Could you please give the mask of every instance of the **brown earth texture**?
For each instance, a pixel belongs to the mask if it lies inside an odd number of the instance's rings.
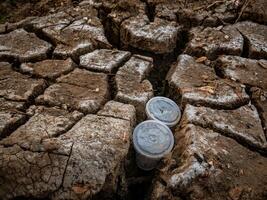
[[[60,0],[2,0],[0,4],[0,200],[28,200],[32,199],[65,200],[107,200],[112,199],[125,200],[267,200],[267,0],[86,0],[82,1]],[[135,154],[132,142],[132,134],[136,125],[146,119],[145,105],[153,96],[166,96],[175,101],[181,108],[182,116],[180,121],[172,130],[175,140],[173,149],[158,165],[154,170],[144,171],[138,168],[135,161]]]

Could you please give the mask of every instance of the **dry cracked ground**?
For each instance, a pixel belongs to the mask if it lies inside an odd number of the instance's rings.
[[[73,6],[41,16],[29,17],[17,22],[0,24],[0,199],[95,199],[208,200],[267,200],[267,25],[267,0],[233,0],[215,1],[179,0],[175,1],[137,0],[128,1],[122,0],[88,0],[77,3]],[[150,172],[141,171],[135,166],[134,153],[131,142],[131,137],[134,126],[146,118],[144,110],[147,101],[158,94],[173,98],[181,108],[183,113],[181,121],[173,130],[175,138],[175,146],[172,152],[160,162],[158,168]]]

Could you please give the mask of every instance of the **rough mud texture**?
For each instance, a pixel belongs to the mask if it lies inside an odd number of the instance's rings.
[[[18,29],[5,35],[0,35],[0,57],[1,61],[4,61],[17,60],[21,62],[25,62],[41,60],[47,58],[47,54],[52,47],[52,45],[44,41],[39,39],[34,33],[29,33],[22,29]]]
[[[20,68],[22,72],[31,74],[32,75],[36,77],[39,77],[51,80],[53,80],[64,74],[66,74],[72,71],[75,67],[75,63],[69,58],[70,59],[62,60],[46,60],[34,63],[25,63],[21,64]]]
[[[182,122],[186,124],[192,123],[205,128],[210,128],[227,136],[233,137],[234,138],[241,143],[247,143],[247,144],[260,149],[267,154],[267,144],[265,136],[262,128],[260,119],[257,111],[255,107],[251,105],[249,106],[246,105],[234,110],[216,110],[204,107],[196,107],[189,105],[187,105],[184,111]]]
[[[8,33],[12,31],[17,29],[22,28],[32,20],[36,18],[34,17],[28,17],[18,22],[12,23],[8,23],[8,22],[4,24],[0,24],[0,34]]]
[[[264,89],[267,88],[267,61],[262,59],[261,60],[257,60],[244,58],[237,56],[221,56],[215,61],[215,66],[220,72],[223,76],[234,81],[237,81],[249,86],[259,87]]]
[[[27,114],[31,116],[31,117],[25,124],[21,126],[15,131],[7,138],[0,141],[1,145],[8,146],[12,146],[17,145],[21,147],[22,149],[31,151],[35,152],[46,151],[50,151],[49,147],[43,141],[47,139],[56,137],[70,129],[78,120],[82,118],[83,114],[82,114],[77,111],[70,112],[54,107],[48,108],[41,106],[33,106],[28,109]]]
[[[65,109],[78,110],[85,113],[94,113],[108,100],[109,96],[109,92],[107,76],[101,73],[90,72],[86,70],[76,69],[67,75],[58,78],[56,84],[51,85],[50,87],[45,90],[44,94],[37,98],[37,103],[43,104],[47,104],[51,106],[59,106]]]
[[[56,190],[61,186],[70,151],[71,145],[66,145],[66,152],[58,153],[52,153],[51,150],[52,144],[49,144],[50,139],[59,135],[69,129],[82,115],[76,111],[69,113],[65,111],[54,108],[32,107],[29,112],[33,116],[28,120],[26,124],[20,127],[7,138],[0,141],[0,162],[1,168],[0,172],[1,176],[1,182],[5,183],[0,190],[0,195],[1,199],[9,199],[19,196],[32,197],[43,197]],[[45,140],[49,140],[46,143]]]
[[[235,2],[230,0],[222,1],[215,1],[211,0],[203,1],[197,1],[175,0],[176,1],[170,0],[156,1],[152,0],[148,0],[150,7],[154,8],[155,12],[155,16],[172,21],[177,21],[187,26],[196,26],[200,25],[209,26],[215,26],[230,22],[230,23],[234,21],[237,15],[237,7],[240,5],[235,5]]]
[[[124,103],[128,103],[134,105],[136,109],[137,115],[137,120],[140,121],[146,119],[145,108],[146,103],[153,95],[153,89],[151,83],[146,79],[145,79],[151,70],[153,66],[153,62],[152,58],[137,55],[133,55],[130,60],[125,63],[125,65],[120,68],[116,75],[115,80],[116,84],[117,92],[115,99]]]
[[[110,73],[117,69],[120,66],[127,60],[128,60],[131,54],[130,52],[124,51],[113,50],[105,49],[99,49],[87,54],[81,56],[80,59],[80,65],[83,67],[87,69],[92,70],[103,72]]]
[[[262,125],[265,132],[266,137],[267,139],[267,91],[259,88],[253,87],[250,91],[252,94],[252,100],[255,105],[257,108],[259,112],[259,114],[262,120]]]
[[[48,13],[66,9],[66,7],[73,6],[74,2],[76,1],[68,0],[2,0],[0,4],[0,23],[9,22],[9,23],[14,22],[18,22],[16,21],[22,20],[26,17],[31,16],[43,16],[48,14]]]
[[[243,8],[245,8],[243,13],[241,17],[244,19],[249,19],[266,25],[267,23],[267,13],[266,9],[267,3],[265,0],[249,0],[251,1],[247,1],[247,5]],[[245,2],[244,0],[243,2]]]
[[[136,123],[136,111],[134,106],[129,104],[126,104],[114,101],[108,101],[104,106],[97,114],[103,116],[109,116],[111,117],[124,119],[130,121],[130,122],[133,127]]]
[[[18,102],[8,101],[3,98],[0,98],[0,138],[2,138],[9,134],[12,130],[16,129],[17,127],[25,122],[27,118],[26,113],[24,113],[21,111],[19,110],[23,108],[24,104],[23,102]]]
[[[105,183],[107,176],[112,176],[116,179],[118,178],[118,174],[114,174],[116,171],[116,167],[120,167],[120,165],[126,155],[127,154],[130,142],[131,126],[129,121],[110,117],[91,115],[87,115],[81,120],[68,132],[59,138],[65,143],[72,143],[72,149],[66,169],[64,179],[62,184],[62,188],[55,192],[52,199],[85,199],[95,194],[101,190]],[[110,188],[116,191],[116,186],[112,185],[115,188]],[[115,182],[114,180],[110,180]]]
[[[0,96],[6,99],[17,101],[29,101],[33,98],[42,93],[46,85],[44,80],[42,79],[32,79],[28,76],[25,76],[13,70],[9,64],[1,62],[0,65]]]
[[[30,198],[32,196],[40,198],[57,189],[61,184],[66,164],[67,164],[68,157],[63,155],[46,152],[34,152],[27,150],[25,150],[17,145],[9,147],[5,147],[0,144],[0,162],[1,168],[0,172],[1,176],[1,182],[6,184],[1,185],[0,193],[1,199],[10,199],[14,198],[18,196],[22,196]]]
[[[139,16],[135,18],[130,18],[126,20],[121,24],[120,35],[121,42],[124,47],[130,46],[147,51],[149,51],[160,54],[169,53],[173,51],[176,46],[177,40],[178,35],[180,27],[179,27],[174,23],[169,22],[161,19],[155,19],[155,21],[151,22],[149,20],[146,16]]]
[[[234,140],[224,136],[217,132],[209,129],[205,129],[191,124],[185,124],[183,128],[175,131],[176,145],[171,156],[171,162],[161,169],[161,174],[155,182],[152,194],[152,199],[179,199],[185,196],[189,199],[251,199],[265,199],[266,195],[266,181],[267,173],[266,169],[267,165],[267,159],[257,153],[251,151],[239,144]]]
[[[1,182],[5,182],[5,186],[1,187],[0,194],[1,198],[6,199],[18,196],[35,197],[42,197],[46,196],[55,199],[85,199],[100,191],[105,183],[107,176],[116,172],[115,168],[119,166],[123,159],[127,154],[130,142],[131,126],[130,121],[111,117],[92,115],[88,115],[82,118],[82,114],[76,111],[69,113],[66,111],[53,108],[37,107],[29,110],[33,115],[27,123],[19,128],[7,138],[1,141],[0,148]],[[118,179],[115,173],[113,178]],[[73,124],[80,120],[76,125]],[[14,187],[17,190],[13,191]]]
[[[115,4],[111,2],[113,1],[107,2],[109,1],[102,1],[99,4],[95,3],[94,4],[95,7],[102,7],[104,12],[104,17],[106,14],[106,20],[104,20],[105,27],[109,40],[113,43],[117,45],[120,45],[120,34],[121,24],[126,20],[132,17],[136,17],[140,14],[144,15],[146,11],[145,12],[146,7],[144,2],[142,2],[139,0],[126,1],[122,0],[123,1],[117,1],[117,3]],[[89,1],[87,2],[91,2],[93,1]],[[108,12],[104,11],[107,10]]]
[[[191,55],[200,57],[201,56],[206,56],[211,59],[215,59],[217,55],[223,54],[236,55],[241,55],[243,47],[244,41],[242,36],[237,29],[232,26],[227,26],[223,27],[221,26],[216,28],[206,27],[208,28],[201,27],[191,28],[189,35],[189,42],[184,52]]]
[[[59,0],[53,1],[53,5],[61,5],[48,11],[47,6],[52,5],[50,0],[32,1],[28,3],[17,0],[13,5],[21,5],[8,14],[7,23],[0,25],[0,199],[7,200],[46,199],[50,200],[81,199],[103,200],[107,199],[200,200],[267,200],[267,92],[267,57],[266,0],[228,0],[222,1],[206,0],[202,1],[192,0],[93,0],[79,1]],[[161,160],[156,169],[149,172],[138,169],[135,160],[135,153],[131,140],[133,130],[136,124],[146,119],[145,106],[149,99],[158,94],[174,99],[181,108],[183,116],[179,124],[172,129],[175,137],[175,146],[171,153]],[[0,21],[3,20],[1,14],[3,2],[0,2]],[[23,13],[18,21],[14,20],[19,13]],[[31,6],[32,12],[25,13]]]
[[[240,32],[243,36],[245,38],[245,42],[247,42],[248,50],[248,57],[251,58],[255,58],[259,59],[261,58],[266,59],[267,57],[267,46],[266,42],[267,38],[267,28],[266,26],[251,22],[247,21],[238,23],[235,25]]]
[[[90,6],[84,6],[82,7],[72,8],[50,15],[44,17],[38,18],[32,21],[27,25],[27,29],[37,32],[50,40],[56,46],[53,53],[55,57],[65,58],[70,56],[76,60],[80,55],[90,52],[96,48],[110,48],[111,46],[107,40],[104,34],[104,29],[98,17],[97,19],[97,11]]]
[[[227,80],[217,77],[215,73],[213,68],[197,62],[194,58],[185,54],[183,54],[178,57],[178,60],[176,64],[172,66],[167,76],[167,80],[171,90],[172,95],[177,98],[180,103],[183,107],[188,103],[196,105],[202,105],[211,107],[226,108],[232,108],[237,107],[248,102],[249,96],[245,93],[245,89],[239,84],[232,81]]]

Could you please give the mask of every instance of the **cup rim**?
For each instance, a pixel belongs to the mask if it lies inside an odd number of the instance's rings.
[[[169,127],[165,124],[159,121],[155,120],[147,120],[142,122],[136,126],[133,132],[133,145],[136,152],[137,153],[149,158],[154,159],[159,159],[163,157],[167,154],[170,153],[173,148],[174,144],[174,137],[172,132]],[[168,148],[167,149],[163,151],[163,153],[158,154],[154,155],[144,152],[139,146],[139,145],[134,143],[136,136],[137,132],[136,131],[139,127],[146,123],[151,123],[149,122],[157,123],[161,125],[165,128],[166,128],[169,133],[170,137],[171,137],[171,141]]]
[[[166,97],[161,96],[157,96],[152,98],[147,102],[146,106],[145,111],[148,118],[154,120],[158,121],[162,123],[163,123],[169,127],[173,127],[174,126],[180,121],[181,117],[181,111],[178,105],[172,100]],[[149,107],[152,101],[159,100],[157,99],[162,99],[167,101],[171,103],[175,108],[176,106],[176,110],[178,114],[176,119],[174,121],[170,122],[162,121],[154,116],[151,112],[150,113]]]

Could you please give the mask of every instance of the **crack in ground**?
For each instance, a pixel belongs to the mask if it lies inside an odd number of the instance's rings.
[[[168,94],[168,85],[165,79],[166,75],[169,71],[170,67],[176,61],[178,54],[175,49],[171,54],[162,56],[151,54],[149,56],[153,57],[154,61],[154,66],[151,72],[148,77],[148,80],[152,83],[154,90],[155,96],[161,95],[164,96]],[[150,180],[155,177],[149,178],[145,177],[145,178],[135,176],[128,178],[127,182],[132,183],[132,185],[130,184],[128,185],[135,187],[131,190],[134,192],[139,189],[144,190],[143,185],[146,181],[150,184]],[[114,77],[120,67],[125,64],[126,61],[114,71],[114,75],[112,74],[108,74],[108,79],[110,90],[115,93],[111,93],[111,99],[114,99],[116,92],[116,88],[115,84]],[[53,51],[56,46],[51,40],[51,39],[47,37],[43,34],[41,30],[40,31],[36,31],[38,32],[33,31],[37,36],[39,38],[48,42],[53,45],[53,49],[48,54],[48,58],[52,58]],[[151,23],[154,21],[155,13],[155,7],[151,7],[151,6],[146,0],[142,0],[146,3],[146,13]],[[73,147],[75,143],[73,141],[71,148],[63,175],[61,183],[59,188],[55,192],[62,188],[64,182],[67,169],[72,152]],[[112,36],[113,35],[110,31],[111,27],[107,27],[106,22],[100,20],[104,28],[106,37],[112,45],[116,47],[116,44],[110,41],[110,32]],[[238,138],[233,138],[233,136],[229,136],[229,133],[224,133],[221,129],[219,133],[225,136],[229,137],[235,140],[242,145],[244,145],[242,141],[241,143]],[[242,56],[247,57],[248,55],[247,47],[245,47],[248,43],[244,42],[244,49],[246,49],[242,51]],[[217,132],[219,131],[215,129],[209,125],[206,127],[200,125],[194,124],[203,128],[208,128]],[[62,133],[55,137],[65,134],[69,130],[83,118],[74,123],[68,130]],[[143,55],[147,56],[148,54],[143,52],[139,50],[135,50],[139,55]],[[119,37],[119,42],[117,45],[118,48],[121,48],[120,39],[120,34]],[[106,19],[103,20],[108,20],[107,15],[110,13],[104,13]],[[99,8],[98,12],[100,17],[101,12]],[[55,83],[55,82],[49,84],[46,88]],[[29,103],[34,105],[34,104],[34,100]],[[142,172],[138,172],[137,175],[143,174]],[[131,52],[135,52],[129,48],[128,50]],[[238,105],[237,109],[238,108],[244,105]],[[219,108],[215,106],[214,109],[219,109]],[[121,24],[125,19],[118,25],[121,26]],[[221,76],[215,71],[219,77]],[[118,117],[114,117],[114,118],[122,119]],[[186,195],[183,199],[187,199]],[[201,23],[204,23],[205,18]],[[244,103],[245,106],[248,103]],[[248,148],[253,148],[249,146]],[[252,149],[254,151],[258,150]],[[43,92],[44,94],[45,88]],[[244,36],[242,35],[245,40]],[[221,108],[222,109],[226,108]]]
[[[148,18],[150,22],[154,22],[155,16],[156,15],[155,11],[156,7],[155,4],[151,3],[146,0],[141,0],[141,2],[144,2],[146,6],[145,11]]]
[[[42,40],[52,45],[52,47],[50,48],[46,54],[47,56],[47,58],[39,60],[37,61],[40,61],[48,59],[52,59],[53,55],[53,53],[57,45],[52,39],[45,35],[43,31],[41,30],[43,29],[38,30],[40,29],[35,30],[34,28],[29,26],[26,26],[22,28],[29,33],[34,33],[38,39]]]
[[[236,135],[235,133],[226,131],[219,128],[215,126],[211,123],[204,125],[202,123],[194,121],[195,122],[191,122],[188,124],[192,124],[200,127],[205,129],[209,129],[222,135],[226,137],[230,138],[234,140],[241,145],[245,147],[254,152],[260,153],[262,156],[267,157],[267,153],[266,149],[258,147],[253,143],[246,140],[240,136]]]
[[[266,122],[265,121],[262,113],[264,112],[257,104],[257,103],[252,100],[253,105],[255,106],[259,115],[261,122],[262,128],[264,132],[266,140],[267,140],[267,127],[265,125]]]
[[[27,115],[25,119],[22,119],[13,124],[8,126],[3,130],[1,134],[0,141],[3,139],[8,137],[9,136],[21,126],[27,123],[27,121],[30,119]]]
[[[178,56],[182,51],[185,47],[188,40],[188,35],[187,31],[183,31],[181,36],[183,40],[182,44],[177,41],[176,47],[172,53],[161,55],[159,55],[141,50],[132,47],[124,48],[122,50],[120,43],[120,37],[119,39],[119,43],[117,44],[109,40],[109,42],[120,50],[130,51],[132,55],[135,54],[152,57],[153,59],[153,67],[147,78],[153,86],[155,96],[161,95],[162,96],[167,95],[168,90],[165,78],[172,64],[176,61]],[[130,183],[127,187],[128,187],[128,194],[125,194],[131,199],[143,199],[150,194],[150,190],[151,182],[154,176],[149,173],[149,177],[145,176],[145,172],[139,169],[134,169],[132,173],[135,173],[131,176],[127,175],[126,174],[127,184]],[[120,65],[113,73],[114,74],[109,74],[109,85],[112,91],[114,91],[114,95],[110,95],[113,100],[116,93],[116,87],[114,79],[116,74],[120,67],[124,65],[128,61],[126,61]],[[101,22],[102,22],[105,32],[106,38],[112,38],[107,34],[115,35],[110,32],[111,25],[106,22],[108,13],[106,13],[103,21],[103,16]],[[132,143],[130,148],[129,153],[132,154],[131,159],[135,158],[134,157],[134,153]],[[138,183],[131,183],[130,184],[131,180],[138,178]],[[131,167],[137,168],[136,164],[132,163]],[[120,24],[124,22],[125,18]],[[136,162],[134,160],[130,162]],[[139,178],[144,177],[146,178]],[[154,172],[151,173],[154,174]],[[131,16],[126,19],[131,17]]]
[[[10,135],[20,127],[25,124],[27,123],[27,122],[30,118],[28,114],[26,113],[25,114],[22,112],[25,112],[30,106],[35,105],[35,98],[40,95],[43,94],[48,86],[46,82],[44,86],[42,86],[38,87],[29,98],[28,100],[24,101],[13,101],[15,102],[23,102],[25,103],[21,111],[19,110],[18,111],[20,115],[21,113],[21,112],[25,115],[25,118],[18,121],[13,124],[12,127],[8,126],[3,132],[1,135],[0,140],[9,136]],[[8,98],[4,98],[4,99],[9,100]],[[16,110],[13,111],[16,112]],[[39,90],[41,91],[38,91]],[[14,100],[11,100],[12,101]]]
[[[116,68],[113,68],[111,72],[110,73],[106,73],[100,70],[94,69],[88,69],[79,65],[78,64],[78,68],[82,69],[86,69],[87,71],[92,72],[104,74],[106,74],[108,78],[108,82],[109,90],[110,95],[109,100],[114,100],[117,92],[116,84],[115,79],[115,77],[118,71],[121,67],[125,65],[125,63],[129,61],[132,55],[132,53],[130,56],[120,62]],[[119,48],[118,50],[120,50]]]
[[[256,109],[260,119],[262,128],[265,135],[266,141],[267,139],[267,127],[265,127],[265,121],[263,115],[264,112],[257,103],[252,97],[253,93],[252,95],[251,89],[252,87],[256,87],[254,86],[246,85],[246,93],[249,95],[251,103],[255,106]]]
[[[262,128],[265,135],[266,141],[267,139],[267,127],[265,127],[265,121],[263,116],[263,112],[264,112],[258,105],[254,100],[252,100],[252,104],[256,107],[257,111],[258,112],[261,123]]]
[[[242,52],[240,56],[246,58],[248,58],[249,54],[249,41],[247,37],[237,28],[235,29],[240,33],[243,38],[244,44],[243,42]]]
[[[124,120],[130,122],[130,120],[120,117],[116,116],[114,116],[106,114],[97,114],[98,116],[109,117],[116,119]]]
[[[62,187],[63,188],[65,187],[63,186],[67,170],[67,169],[69,162],[70,158],[72,154],[74,143],[73,141],[70,149],[70,153],[69,153],[65,168],[63,173],[61,183],[57,189],[53,191],[52,195],[59,191]],[[50,195],[51,197],[51,194]]]
[[[32,149],[21,146],[21,144],[15,143],[13,144],[0,144],[2,146],[5,148],[11,148],[15,146],[18,146],[22,151],[26,151],[34,153],[47,153],[55,155],[66,156],[67,156],[70,154],[66,154],[57,152],[53,152],[45,150],[32,150]],[[53,139],[51,138],[45,138],[48,139]],[[52,137],[55,138],[57,137]]]
[[[39,96],[44,94],[45,90],[50,86],[47,82],[45,89],[44,87],[42,92],[38,93],[38,95],[34,95],[31,97],[26,102],[24,101],[13,101],[16,102],[22,102],[26,104],[24,106],[21,111],[19,108],[18,111],[14,110],[14,113],[22,114],[26,116],[24,120],[23,118],[22,120],[17,122],[11,127],[9,127],[8,125],[7,130],[3,130],[0,140],[1,140],[9,136],[19,128],[24,125],[29,121],[32,116],[26,112],[31,106],[35,106],[42,105],[46,107],[55,107],[55,106],[39,104],[35,103],[35,99]],[[64,134],[69,130],[83,118],[82,116],[81,118],[68,127],[61,133],[57,134],[56,137],[60,137],[59,136]],[[80,112],[80,111],[74,109],[73,111],[77,111]],[[5,98],[4,98],[4,99],[8,100]],[[7,109],[8,111],[10,110],[8,109]],[[52,83],[51,85],[53,85]],[[24,122],[21,122],[22,121]]]
[[[217,104],[207,102],[205,99],[197,101],[188,99],[187,101],[182,104],[181,105],[183,96],[181,90],[180,92],[180,88],[172,87],[169,85],[168,84],[167,88],[168,93],[167,93],[170,98],[171,98],[181,106],[181,109],[184,109],[187,103],[196,107],[206,107],[217,110],[235,110],[239,108],[249,104],[249,99],[240,99],[239,97],[239,102],[228,103],[223,105],[215,105]]]

